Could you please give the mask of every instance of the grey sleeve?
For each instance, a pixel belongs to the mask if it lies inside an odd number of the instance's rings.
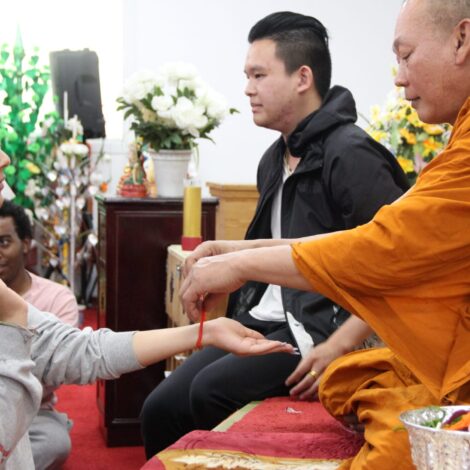
[[[63,323],[51,314],[39,311],[30,304],[28,316],[29,327],[36,331],[32,347],[32,358],[36,364],[34,373],[44,385],[56,387],[64,383],[85,384],[95,382],[98,378],[105,379],[117,379],[121,374],[142,369],[135,356],[132,344],[132,339],[134,332],[122,332],[117,333],[105,328],[97,330],[86,328],[82,330]]]
[[[42,395],[42,386],[32,373],[34,364],[30,357],[33,334],[26,329],[0,322],[0,450],[0,469],[12,452],[17,444],[26,433],[39,408]]]

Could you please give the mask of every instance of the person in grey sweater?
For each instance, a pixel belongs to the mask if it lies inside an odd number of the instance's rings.
[[[58,386],[64,383],[84,384],[93,382],[97,379],[114,379],[125,373],[140,369],[176,353],[193,348],[196,343],[199,328],[197,324],[176,328],[138,332],[114,332],[108,329],[93,330],[89,328],[81,330],[60,322],[54,315],[42,312],[30,305],[0,281],[0,469],[34,469],[29,439],[27,431],[40,405],[43,386]],[[266,340],[259,334],[226,317],[206,322],[203,329],[202,344],[221,347],[240,355],[280,352],[293,353],[292,347],[283,343]]]

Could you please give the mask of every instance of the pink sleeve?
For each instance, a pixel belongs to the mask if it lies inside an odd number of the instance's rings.
[[[32,273],[29,273],[32,281],[31,287],[23,296],[24,299],[42,311],[51,313],[58,317],[61,321],[75,327],[78,326],[79,318],[79,313],[77,301],[71,290],[65,286],[48,279],[43,278]]]
[[[79,322],[79,311],[77,302],[75,297],[72,293],[68,288],[65,287],[59,291],[58,291],[53,301],[51,310],[61,321],[72,326],[77,327]]]

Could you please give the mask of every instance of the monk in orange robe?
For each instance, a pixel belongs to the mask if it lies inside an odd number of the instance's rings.
[[[341,468],[393,470],[413,468],[407,434],[396,429],[401,424],[398,417],[402,411],[428,405],[451,404],[470,404],[470,2],[457,0],[409,0],[404,3],[397,21],[394,45],[399,67],[396,79],[422,120],[429,123],[449,122],[455,126],[446,150],[426,167],[411,190],[392,204],[381,209],[371,222],[352,230],[314,237],[307,241],[279,240],[257,241],[258,248],[238,245],[237,251],[201,259],[194,264],[182,286],[181,295],[186,312],[195,319],[199,317],[201,295],[209,305],[220,293],[233,291],[248,280],[252,280],[302,289],[313,289],[325,295],[368,323],[389,347],[351,353],[333,362],[322,376],[320,398],[333,415],[346,422],[355,417],[364,428],[366,443],[357,456]]]

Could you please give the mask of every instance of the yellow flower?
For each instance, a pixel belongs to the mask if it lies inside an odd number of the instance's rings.
[[[385,131],[377,130],[370,130],[369,132],[372,138],[378,142],[386,141],[388,136],[388,135]]]
[[[402,107],[396,111],[396,119],[400,120],[400,121],[406,118],[407,118],[407,109],[406,107]]]
[[[404,138],[407,143],[411,145],[415,145],[417,142],[416,135],[412,133],[407,129],[405,128],[401,128],[399,131],[400,135]]]
[[[428,134],[433,136],[440,135],[444,132],[444,128],[443,130],[442,126],[435,124],[424,124],[423,126],[423,130]]]
[[[40,171],[39,167],[35,165],[35,164],[31,162],[27,162],[25,166],[29,171],[32,174],[39,174],[40,172]]]
[[[411,112],[407,117],[408,122],[412,125],[416,127],[422,127],[423,125],[422,120],[421,122],[416,111],[412,108],[411,107]]]
[[[417,112],[405,98],[403,89],[395,87],[394,92],[390,94],[382,109],[375,106],[370,109],[374,117],[366,131],[377,141],[383,144],[397,156],[397,160],[405,172],[414,176],[420,172],[424,166],[436,156],[446,144],[449,133],[449,125],[424,124],[420,119]],[[396,74],[396,70],[393,70],[392,74]]]
[[[373,122],[377,122],[378,120],[379,122],[381,110],[380,107],[381,106],[375,105],[371,107],[371,115],[370,120]]]
[[[437,142],[436,141],[433,137],[431,137],[423,141],[423,145],[424,149],[423,153],[423,157],[426,157],[433,153],[435,153],[441,148],[441,144]]]
[[[398,156],[397,159],[398,162],[405,173],[410,173],[414,171],[414,169],[413,162],[410,160],[402,156]]]

